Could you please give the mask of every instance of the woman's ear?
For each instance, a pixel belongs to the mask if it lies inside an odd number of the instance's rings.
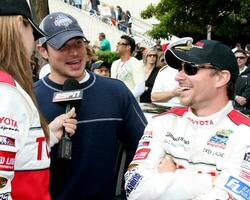
[[[19,31],[22,31],[23,27],[23,17],[24,16],[18,15],[16,19],[17,20],[17,24]]]

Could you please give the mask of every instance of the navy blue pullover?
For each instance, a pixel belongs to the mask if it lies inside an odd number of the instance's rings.
[[[109,78],[99,77],[89,71],[90,77],[87,81],[81,84],[84,92],[80,107],[77,111],[77,121],[78,121],[76,134],[72,138],[72,160],[64,162],[57,159],[58,144],[54,146],[51,151],[50,189],[50,193],[53,200],[110,200],[114,199],[115,187],[116,180],[114,175],[118,141],[121,141],[124,146],[128,158],[127,162],[131,161],[137,147],[138,142],[142,135],[147,122],[133,95],[121,81]],[[65,112],[65,105],[58,103],[53,103],[52,100],[54,92],[61,91],[63,86],[52,82],[47,75],[44,79],[40,80],[34,84],[34,89],[39,107],[46,119],[50,122],[57,116]]]

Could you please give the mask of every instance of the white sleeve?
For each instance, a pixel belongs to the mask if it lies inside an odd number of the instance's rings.
[[[134,89],[132,90],[132,94],[133,93],[135,97],[138,97],[144,92],[145,88],[145,84],[144,71],[142,63],[136,59],[132,61],[134,62],[133,63],[132,72],[133,78],[135,85]]]
[[[145,88],[145,81],[141,81],[143,82],[137,83],[137,84],[133,90],[132,92],[135,97],[136,98],[140,96],[142,96],[140,95],[144,92]]]
[[[14,174],[14,170],[16,163],[15,159],[17,153],[22,147],[28,135],[30,122],[30,116],[31,111],[24,98],[18,91],[15,87],[7,84],[0,83],[0,94],[2,94],[0,100],[0,156],[1,160],[0,165],[0,172],[1,182],[0,197],[4,197],[4,199],[8,199],[11,191],[11,182],[13,178]]]
[[[160,71],[157,75],[153,86],[152,91],[151,93],[158,92],[160,92],[164,91],[164,80],[162,80],[162,74],[165,72]]]

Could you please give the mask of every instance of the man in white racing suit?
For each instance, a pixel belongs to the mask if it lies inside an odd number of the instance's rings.
[[[230,48],[220,42],[211,40],[198,41],[195,45],[188,43],[185,45],[172,45],[166,50],[165,55],[166,60],[169,66],[179,70],[176,78],[182,90],[180,94],[180,101],[187,108],[174,108],[164,114],[155,117],[148,125],[145,130],[144,134],[139,143],[138,148],[125,176],[125,187],[128,200],[142,199],[173,200],[196,199],[211,200],[250,199],[250,120],[242,114],[234,110],[231,101],[234,97],[234,85],[238,74],[237,63]]]

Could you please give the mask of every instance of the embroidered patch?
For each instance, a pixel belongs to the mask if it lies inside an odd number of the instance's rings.
[[[143,148],[143,149],[136,150],[138,151],[136,152],[133,160],[143,160],[147,158],[149,153],[151,149],[147,148]]]
[[[224,187],[230,191],[236,194],[244,199],[250,199],[250,186],[247,184],[231,176],[230,176],[227,182]]]
[[[218,130],[215,135],[211,137],[207,143],[207,145],[212,146],[218,148],[225,149],[227,141],[228,141],[229,137],[233,132],[232,130],[220,129],[222,130]]]
[[[130,193],[134,190],[136,189],[143,177],[144,176],[139,175],[141,174],[135,173],[129,180],[126,187],[126,196],[129,197]]]
[[[244,156],[243,163],[242,161],[241,167],[245,168],[246,169],[250,170],[250,146],[247,146]]]

